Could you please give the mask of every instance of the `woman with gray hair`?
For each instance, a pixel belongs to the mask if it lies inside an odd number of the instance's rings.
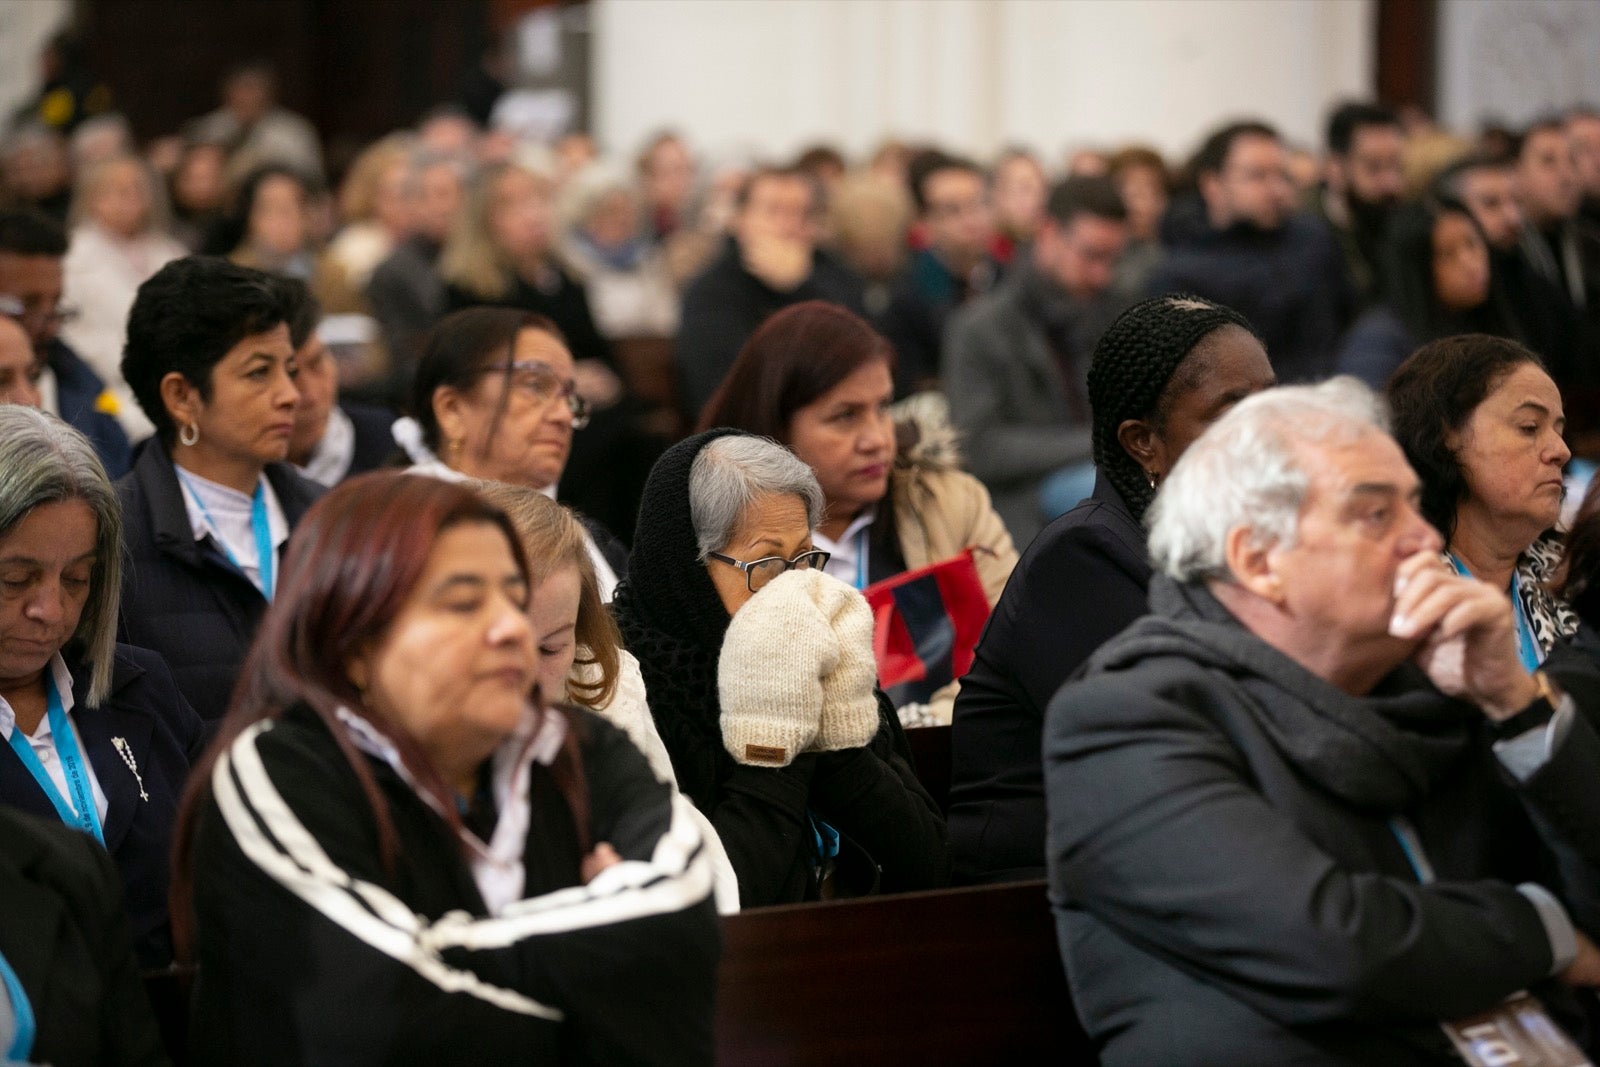
[[[744,908],[844,895],[932,888],[946,883],[949,869],[947,832],[937,806],[915,777],[903,733],[888,701],[876,688],[871,613],[857,592],[822,572],[827,555],[815,549],[811,535],[823,512],[822,492],[810,468],[772,440],[723,429],[688,438],[662,455],[646,484],[627,578],[619,585],[613,606],[627,647],[639,661],[654,717],[681,787],[715,826],[738,878]]]
[[[144,967],[162,967],[173,959],[166,907],[171,832],[185,777],[203,742],[199,719],[180,694],[164,661],[154,653],[115,642],[121,585],[122,525],[117,497],[89,441],[65,423],[28,407],[0,405],[0,737],[0,804],[63,822],[90,835],[109,851],[121,874],[139,962]]]

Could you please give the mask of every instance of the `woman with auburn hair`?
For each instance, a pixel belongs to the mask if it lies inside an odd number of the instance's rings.
[[[549,699],[570,701],[598,714],[625,732],[643,754],[657,778],[678,789],[670,758],[652,717],[641,669],[635,657],[622,647],[622,637],[600,594],[583,526],[571,511],[534,489],[495,483],[481,483],[478,491],[491,503],[503,509],[516,527],[529,561],[533,589],[530,611],[540,658],[539,687]],[[692,813],[716,865],[718,910],[728,914],[739,911],[737,878],[711,823],[695,808]]]
[[[530,703],[540,667],[528,614],[532,576],[515,530],[505,514],[460,484],[384,471],[359,477],[332,491],[308,513],[286,559],[283,588],[263,626],[221,737],[195,779],[181,822],[174,901],[176,927],[199,961],[192,1040],[197,1063],[338,1062],[709,1062],[717,933],[710,898],[712,866],[684,801],[654,777],[626,735],[586,712]]]
[[[826,511],[815,537],[817,548],[830,554],[826,572],[858,588],[956,556],[969,547],[991,609],[999,598],[1018,556],[1011,538],[982,484],[961,469],[953,432],[940,419],[912,416],[897,424],[889,408],[893,398],[893,348],[865,320],[840,306],[809,300],[773,314],[745,344],[727,378],[702,413],[701,428],[730,427],[778,440],[812,468],[824,492]],[[927,705],[909,716],[910,724],[949,723],[956,682],[934,691],[896,692],[896,703]]]

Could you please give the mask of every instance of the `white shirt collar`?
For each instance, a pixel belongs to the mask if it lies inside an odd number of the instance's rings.
[[[485,843],[464,828],[460,836],[470,852],[473,875],[491,915],[523,897],[526,879],[523,858],[531,816],[529,789],[530,766],[535,760],[549,767],[559,753],[568,729],[563,715],[549,711],[539,716],[530,706],[511,735],[492,756],[490,779],[498,815],[490,840]],[[357,748],[389,764],[425,803],[445,818],[431,794],[419,788],[393,743],[364,718],[348,708],[340,706],[335,713]]]
[[[47,666],[50,671],[64,711],[70,715],[75,705],[71,674],[59,652],[52,656]],[[0,696],[0,734],[8,739],[15,728],[16,720],[15,711],[4,698]],[[41,722],[34,736],[47,736],[50,731],[48,715]]]
[[[324,432],[305,465],[298,468],[303,475],[328,487],[334,487],[347,476],[354,460],[355,436],[353,422],[345,411],[336,404],[331,409]]]

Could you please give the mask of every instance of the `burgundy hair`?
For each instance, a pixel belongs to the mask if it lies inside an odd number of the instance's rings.
[[[881,361],[893,372],[894,354],[892,346],[861,317],[840,306],[822,301],[806,301],[783,309],[767,319],[745,343],[728,374],[701,414],[699,430],[730,426],[788,444],[790,423],[797,411],[809,405],[862,367]]]
[[[380,640],[423,574],[434,545],[445,531],[463,524],[487,523],[501,530],[524,578],[531,572],[519,536],[505,513],[462,484],[393,471],[360,475],[333,489],[307,512],[289,543],[277,592],[251,648],[219,734],[191,774],[175,834],[172,909],[175,940],[185,956],[192,938],[192,857],[198,813],[211,789],[211,771],[219,755],[251,725],[303,706],[314,712],[326,725],[361,786],[376,824],[383,865],[391,872],[402,845],[366,757],[358,752],[335,716],[339,706],[355,709],[393,744],[421,790],[430,795],[453,832],[461,828],[452,791],[417,742],[367,705],[346,672],[349,664],[362,651]],[[571,730],[551,771],[574,816],[581,850],[588,851],[589,806],[575,730]]]

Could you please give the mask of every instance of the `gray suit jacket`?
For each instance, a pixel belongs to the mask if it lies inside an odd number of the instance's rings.
[[[1037,494],[1043,478],[1065,465],[1089,459],[1092,454],[1086,380],[1093,345],[1125,301],[1110,297],[1081,316],[1074,340],[1079,414],[1075,418],[1067,381],[1040,322],[1025,309],[1024,271],[1016,271],[996,289],[954,315],[946,335],[944,377],[953,423],[962,434],[969,471],[984,483],[1019,548],[1026,546],[1044,525]]]

